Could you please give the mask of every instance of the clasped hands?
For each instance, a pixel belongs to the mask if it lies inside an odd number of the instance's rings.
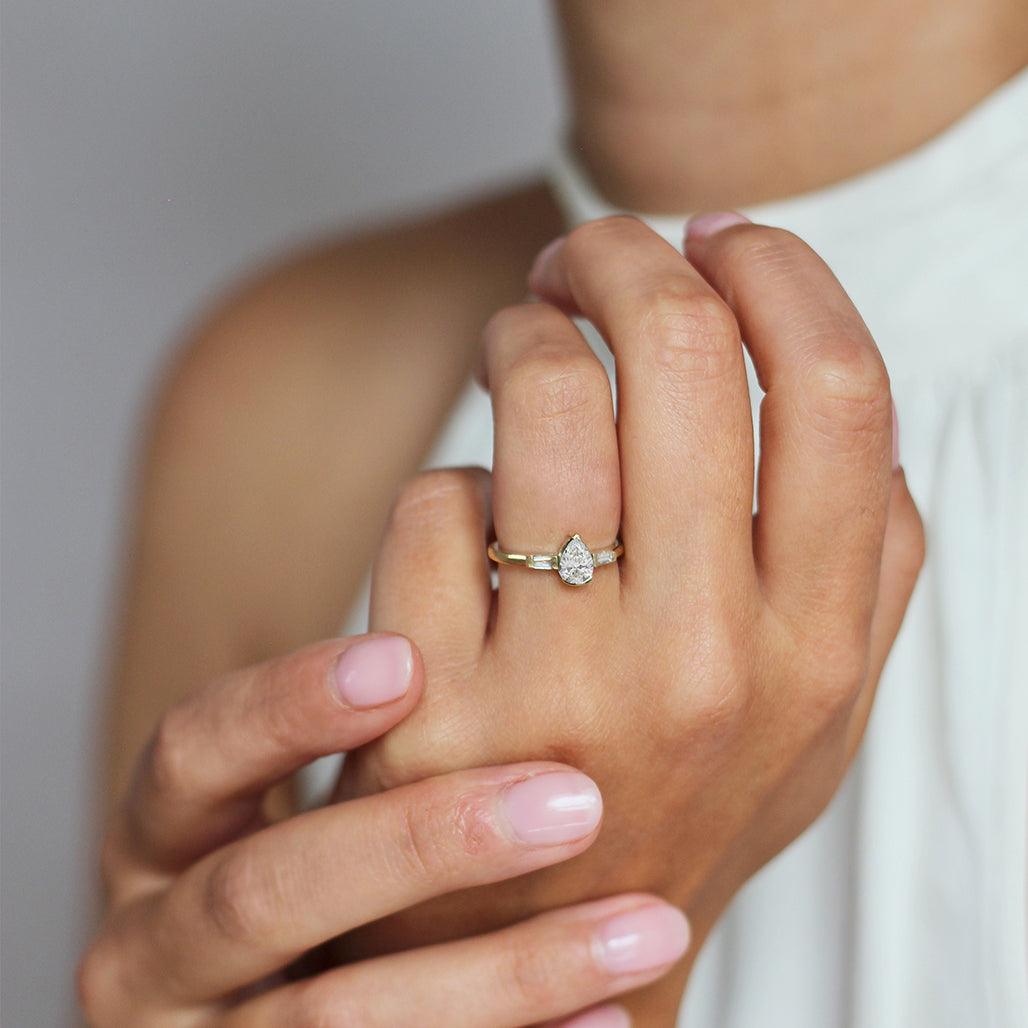
[[[94,1024],[527,1026],[591,1009],[596,1024],[625,1024],[623,1013],[602,1004],[624,992],[636,1024],[670,1024],[695,954],[736,890],[824,810],[857,747],[923,558],[922,528],[899,466],[888,374],[866,326],[827,266],[795,236],[726,214],[693,219],[683,256],[635,219],[620,216],[583,225],[542,252],[529,278],[538,301],[500,311],[485,330],[484,375],[495,413],[494,470],[436,470],[414,478],[396,503],[373,574],[370,637],[326,642],[210,684],[164,717],[104,849],[111,913],[79,969],[83,1007]],[[577,589],[549,574],[503,566],[494,591],[485,547],[492,535],[519,552],[550,552],[573,532],[595,547],[621,535],[626,556]],[[270,825],[262,814],[265,791],[318,755],[350,749],[333,804]],[[754,447],[743,339],[762,387],[757,515],[753,515]],[[618,419],[604,368],[570,319],[591,320],[616,357]],[[298,979],[283,972],[316,947],[332,955],[331,968]]]

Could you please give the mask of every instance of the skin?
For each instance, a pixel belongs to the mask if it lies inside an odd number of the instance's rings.
[[[103,858],[110,907],[104,926],[83,959],[78,978],[83,1011],[91,1025],[261,1026],[318,1024],[515,1026],[571,1013],[658,977],[679,956],[687,938],[681,916],[656,897],[635,893],[549,913],[505,931],[296,979],[283,973],[291,963],[341,931],[446,891],[486,884],[575,856],[594,842],[599,814],[568,839],[519,837],[504,798],[526,783],[573,776],[595,792],[591,781],[558,764],[537,762],[453,774],[269,824],[262,807],[268,787],[317,755],[362,745],[409,715],[424,687],[423,665],[414,651],[405,694],[371,709],[349,707],[332,687],[333,669],[350,650],[374,640],[346,639],[315,645],[287,657],[225,676],[166,713],[139,763],[133,790],[111,827]],[[650,949],[633,962],[613,961],[602,945],[607,938],[624,939],[626,925],[650,927]],[[481,993],[472,1009],[464,1002],[465,990]],[[618,1007],[604,1004],[605,1016],[616,1018]]]
[[[343,620],[401,483],[415,471],[477,357],[481,327],[495,310],[521,299],[533,254],[564,229],[544,185],[529,186],[363,238],[331,241],[262,275],[206,317],[164,380],[149,433],[113,672],[108,779],[114,832],[125,811],[121,802],[138,755],[164,712],[204,683],[331,635]],[[896,9],[865,5],[842,54],[833,31],[794,34],[790,46],[767,46],[767,6],[699,5],[684,40],[667,31],[678,13],[660,4],[642,26],[623,3],[560,6],[571,73],[575,134],[593,177],[612,198],[651,210],[744,204],[835,180],[901,153],[950,122],[1025,63],[1028,52],[1028,14],[1020,3],[992,0],[987,4],[935,3],[915,54],[883,47],[896,33]],[[840,721],[860,726],[878,671],[871,656],[888,648],[879,635],[847,634],[848,671],[835,685],[831,743],[817,764],[809,739],[796,734],[765,766],[768,795],[806,760],[811,776],[798,772],[788,820],[777,839],[738,811],[743,857],[733,856],[733,839],[699,850],[688,880],[660,883],[693,908],[700,939],[742,877],[813,816],[828,796],[804,794],[803,782],[838,777],[857,729],[840,737]],[[398,732],[392,757],[383,746],[352,794],[407,779],[416,760]],[[817,24],[824,5],[797,2],[773,6],[783,24]],[[661,1024],[686,969],[662,993],[651,992],[636,1009]],[[533,876],[520,911],[505,899],[504,920],[549,903],[545,876]],[[815,133],[808,128],[815,113],[828,125],[857,118],[860,131]],[[739,726],[731,736],[743,774],[753,737]],[[690,160],[662,182],[653,173],[679,152]],[[722,103],[733,112],[729,137],[708,113]],[[513,742],[497,731],[494,750],[482,763],[496,764]],[[701,268],[716,292],[734,309],[732,288]],[[682,826],[683,839],[701,834],[702,811]],[[862,677],[854,674],[857,641],[868,648]],[[788,156],[810,137],[819,142],[798,161]],[[584,739],[573,730],[561,743],[571,755]],[[632,146],[613,145],[631,125],[639,127]],[[392,943],[366,935],[359,945],[389,949]],[[627,753],[633,775],[650,753]],[[887,118],[868,113],[896,95]],[[760,84],[779,83],[770,108]],[[717,40],[731,46],[732,60],[718,59]],[[908,539],[903,549],[913,569],[918,548]],[[662,82],[675,89],[674,103],[653,88]],[[869,54],[890,54],[868,75]],[[457,763],[469,755],[466,739],[453,750]],[[941,62],[949,69],[946,76],[922,74]],[[559,308],[570,301],[558,291],[547,297]],[[622,838],[639,829],[625,818]],[[555,900],[573,901],[577,885]],[[613,807],[628,810],[627,793]],[[696,667],[712,667],[705,652]]]
[[[324,1022],[519,1025],[563,1015],[623,992],[634,1024],[671,1025],[698,947],[737,888],[810,823],[830,798],[860,740],[880,673],[918,574],[923,550],[920,522],[895,459],[888,375],[860,317],[825,265],[797,238],[729,214],[692,222],[684,257],[634,218],[612,218],[582,226],[537,261],[530,284],[543,301],[500,311],[486,330],[485,367],[495,412],[495,471],[436,471],[413,478],[394,508],[374,575],[372,623],[421,639],[400,695],[368,680],[369,664],[352,659],[383,639],[330,641],[221,678],[165,715],[139,761],[133,787],[113,819],[103,856],[109,915],[78,971],[82,1006],[91,1024],[247,1025]],[[577,592],[544,575],[504,566],[494,592],[482,549],[491,523],[502,538],[520,537],[558,518],[572,519],[587,539],[611,539],[620,524],[627,557]],[[600,839],[598,816],[555,837],[536,809],[528,826],[506,798],[527,784],[567,779],[571,765],[586,769],[610,803]],[[666,926],[644,966],[612,968],[598,955],[601,942],[625,916],[652,918],[665,899],[687,911],[696,934],[690,957],[669,974],[686,941],[669,950]],[[271,823],[267,790],[319,755],[350,750],[337,802]],[[751,516],[754,465],[743,334],[764,388],[758,515]],[[568,316],[591,319],[616,354],[619,388],[617,424],[603,367]],[[329,968],[292,983],[282,972],[328,943]],[[504,766],[475,770],[485,755]],[[467,1004],[462,977],[480,998]]]
[[[146,437],[112,663],[105,793],[120,797],[137,754],[163,710],[209,676],[292,650],[335,631],[351,607],[398,489],[419,465],[475,361],[483,325],[498,308],[522,299],[526,272],[536,252],[565,229],[546,184],[538,182],[358,238],[334,238],[263,272],[205,314],[163,378]],[[905,53],[878,67],[877,79],[859,72],[895,30],[896,5],[858,5],[863,49],[844,62],[834,32],[796,33],[786,48],[765,45],[771,8],[796,25],[817,24],[825,5],[814,0],[763,5],[711,4],[682,37],[678,7],[649,5],[645,20],[630,3],[612,0],[601,5],[564,3],[557,7],[568,61],[573,134],[580,145],[595,137],[611,141],[585,153],[590,172],[614,198],[640,209],[678,211],[750,204],[766,195],[769,175],[779,196],[850,175],[905,151],[949,124],[1028,62],[1028,8],[1018,0],[940,0],[932,5],[931,33],[921,33],[918,69]],[[853,112],[872,85],[879,95],[902,98],[883,119],[872,107],[852,134],[833,131],[841,114]],[[678,152],[689,156],[666,187],[655,180],[655,170]],[[701,112],[731,101],[733,132]],[[615,144],[628,122],[654,126],[628,146]],[[820,122],[833,130],[809,132],[811,96],[822,94]],[[801,72],[813,66],[832,69],[813,92]],[[781,152],[809,137],[800,168]],[[652,86],[674,83],[674,109]],[[778,82],[772,109],[758,86]],[[738,96],[740,69],[747,69],[746,93]],[[734,59],[719,61],[718,39]],[[388,423],[388,435],[368,427]]]
[[[372,625],[419,638],[432,688],[412,718],[375,744],[352,754],[344,771],[343,794],[364,794],[502,754],[505,760],[538,753],[570,762],[592,774],[608,798],[604,832],[595,846],[572,865],[502,887],[426,905],[342,940],[346,957],[497,927],[568,898],[594,897],[629,885],[651,889],[687,911],[700,944],[739,886],[810,824],[832,796],[863,734],[877,682],[924,556],[921,523],[894,458],[888,374],[861,318],[824,263],[794,235],[721,215],[693,223],[685,258],[634,218],[611,218],[578,227],[531,275],[533,290],[545,301],[503,310],[486,329],[485,358],[496,423],[493,473],[429,472],[412,481],[398,502],[377,563],[372,593]],[[491,523],[504,546],[553,552],[561,538],[539,538],[539,526],[558,525],[600,545],[621,531],[627,557],[578,591],[549,576],[505,566],[494,596],[482,550]],[[679,970],[628,1002],[638,1024],[672,1025],[697,945]],[[758,516],[752,517],[754,456],[742,337],[764,389]],[[616,425],[604,368],[568,317],[581,313],[598,327],[616,357],[619,405]]]
[[[631,0],[594,4],[587,0],[563,0],[558,5],[568,62],[575,143],[600,193],[619,206],[646,212],[712,210],[741,206],[812,190],[892,160],[936,135],[1028,61],[1028,12],[1021,0],[866,0],[742,0],[733,4],[720,0],[656,0],[647,4],[645,19]]]
[[[149,427],[112,672],[106,794],[116,800],[123,794],[139,752],[166,708],[214,676],[273,657],[338,632],[375,551],[399,484],[416,471],[476,359],[482,325],[495,310],[525,294],[524,274],[536,251],[561,230],[557,211],[543,188],[533,187],[343,243],[336,241],[266,272],[211,312],[165,375]]]

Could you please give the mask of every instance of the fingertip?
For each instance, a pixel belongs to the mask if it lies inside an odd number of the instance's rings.
[[[685,914],[678,908],[662,900],[655,900],[615,914],[605,922],[596,934],[593,947],[596,959],[611,974],[617,976],[662,972],[684,956],[691,942],[691,928]]]
[[[420,653],[414,643],[403,635],[382,633],[354,638],[337,658],[331,674],[333,696],[346,708],[361,711],[397,705],[420,691],[423,680],[423,665]]]
[[[531,291],[540,296],[547,296],[559,291],[559,277],[557,273],[557,258],[564,245],[566,237],[561,236],[553,240],[542,249],[535,259],[528,275],[528,284]]]
[[[696,255],[702,244],[718,233],[730,227],[751,223],[750,219],[740,213],[733,211],[702,212],[691,217],[686,224],[683,242],[683,252],[687,257]]]
[[[554,769],[516,779],[503,787],[498,796],[497,811],[505,834],[521,844],[536,848],[586,843],[594,837],[602,820],[603,804],[601,793],[595,782],[585,774],[571,769]]]

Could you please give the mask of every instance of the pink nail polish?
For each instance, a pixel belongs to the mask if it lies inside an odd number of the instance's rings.
[[[528,276],[529,287],[532,292],[538,294],[546,292],[548,283],[552,277],[551,270],[555,256],[563,246],[566,237],[561,236],[555,239],[545,246],[536,257]]]
[[[898,416],[894,401],[892,407],[892,470],[894,471],[900,466],[900,438]]]
[[[687,920],[680,910],[665,904],[653,904],[615,915],[600,929],[595,941],[595,952],[600,963],[610,972],[617,975],[645,972],[671,964],[682,956],[688,947],[690,933]]]
[[[341,701],[352,708],[368,708],[380,706],[394,701],[405,695],[409,688],[413,671],[413,656],[409,640],[399,636],[382,636],[364,640],[353,645],[342,654],[334,670],[334,684]]]
[[[585,1012],[561,1023],[553,1028],[631,1028],[631,1019],[628,1013],[623,1007],[615,1005],[605,1005]]]
[[[499,801],[502,814],[513,835],[521,842],[534,846],[547,846],[563,844],[583,839],[596,830],[602,815],[602,799],[598,789],[591,779],[579,772],[547,772],[515,783],[501,792]]]
[[[693,240],[703,240],[727,228],[742,224],[751,224],[750,220],[743,215],[736,212],[710,212],[693,216],[688,222],[686,228],[686,241]]]

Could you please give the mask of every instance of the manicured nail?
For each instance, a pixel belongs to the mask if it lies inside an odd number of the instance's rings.
[[[368,708],[380,706],[394,701],[405,695],[409,688],[413,671],[413,657],[410,642],[401,636],[381,636],[362,641],[352,646],[341,655],[334,670],[334,682],[338,695],[346,705],[355,708]]]
[[[681,911],[668,905],[653,904],[614,915],[600,930],[595,941],[596,958],[612,973],[621,975],[649,971],[671,964],[682,956],[688,947],[690,933],[688,923]]]
[[[552,283],[552,270],[555,258],[564,244],[565,237],[561,236],[552,241],[540,251],[535,260],[529,273],[528,280],[530,291],[536,294],[544,294],[547,290],[547,286]]]
[[[894,401],[892,407],[892,470],[896,471],[900,464],[900,434],[897,410]]]
[[[568,843],[587,837],[594,832],[602,817],[602,798],[594,782],[585,775],[574,772],[548,772],[517,782],[503,790],[499,797],[502,813],[512,833],[519,841],[534,846],[547,846]]]
[[[551,1028],[631,1028],[631,1019],[628,1013],[623,1007],[615,1005],[606,1005],[585,1012],[570,1019],[555,1024]]]
[[[743,215],[736,212],[710,212],[693,216],[688,222],[686,228],[686,242],[693,240],[703,240],[729,227],[742,224],[751,224],[750,220]]]

